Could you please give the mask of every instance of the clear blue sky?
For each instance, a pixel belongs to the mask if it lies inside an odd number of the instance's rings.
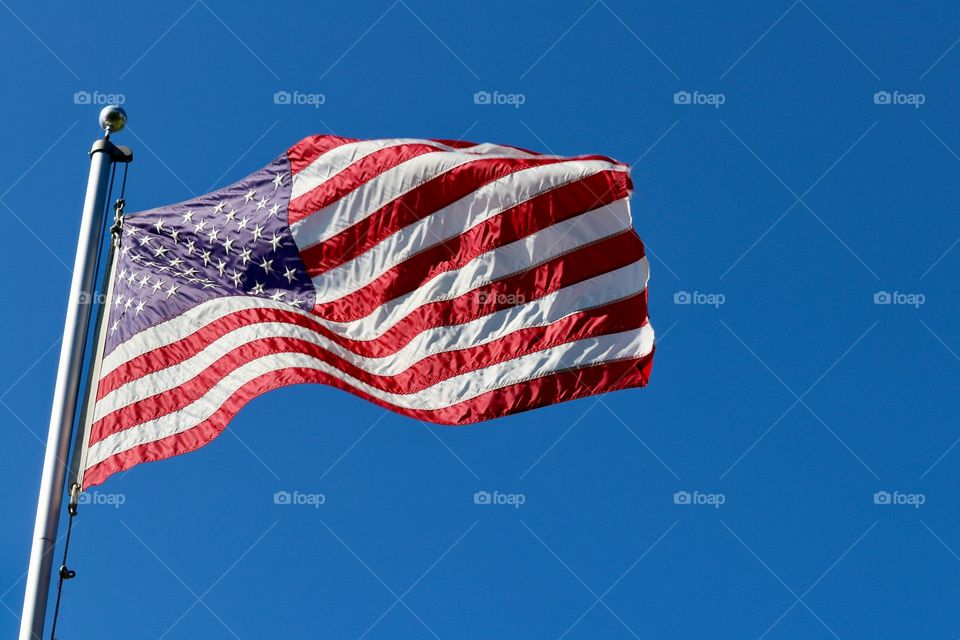
[[[635,225],[653,253],[650,309],[660,339],[651,386],[464,428],[427,427],[326,387],[289,387],[253,401],[215,443],[193,454],[137,468],[97,489],[103,503],[80,508],[59,634],[66,638],[546,638],[954,638],[960,635],[960,522],[958,518],[960,331],[958,320],[960,129],[957,121],[960,9],[955,3],[781,1],[742,3],[592,1],[437,3],[414,0],[338,3],[37,3],[1,1],[0,56],[4,61],[0,213],[3,255],[0,388],[2,515],[0,531],[0,635],[10,637],[17,627],[56,360],[97,105],[75,103],[75,93],[122,94],[131,120],[117,141],[134,148],[127,198],[132,211],[178,201],[242,178],[305,135],[330,132],[353,137],[417,136],[502,142],[546,152],[607,154],[633,165]],[[523,494],[523,506],[473,504],[477,491]],[[320,506],[274,504],[277,491],[324,496]],[[320,104],[273,104],[277,91],[324,96]],[[498,92],[524,104],[474,104],[477,91]],[[682,491],[707,504],[675,504]]]

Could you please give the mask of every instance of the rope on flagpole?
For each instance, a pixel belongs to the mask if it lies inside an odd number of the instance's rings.
[[[59,576],[54,611],[51,626],[51,640],[56,640],[56,631],[62,596],[63,582],[76,577],[76,572],[67,567],[67,559],[71,539],[73,522],[77,514],[77,506],[73,498],[79,494],[79,485],[74,484],[71,488],[71,502],[68,508],[69,517],[67,527],[62,562],[59,568],[58,574]]]

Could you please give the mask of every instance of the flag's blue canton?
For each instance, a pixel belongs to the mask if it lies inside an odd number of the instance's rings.
[[[301,260],[287,223],[291,178],[288,159],[285,154],[262,170],[224,189],[181,203],[130,215],[124,220],[121,244],[116,257],[115,282],[106,328],[106,354],[137,332],[172,318],[199,304],[219,297],[249,295],[273,299],[303,310],[311,310],[315,299],[313,286]]]

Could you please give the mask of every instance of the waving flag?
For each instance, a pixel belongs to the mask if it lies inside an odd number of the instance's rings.
[[[399,413],[435,423],[466,424],[588,395],[647,384],[655,341],[647,315],[647,260],[630,218],[628,167],[602,156],[556,157],[490,144],[408,139],[364,141],[318,135],[299,142],[265,168],[227,188],[184,202],[127,216],[111,278],[111,295],[85,453],[83,484],[86,488],[134,465],[191,451],[213,440],[247,401],[271,389],[295,383],[321,383],[341,388]]]

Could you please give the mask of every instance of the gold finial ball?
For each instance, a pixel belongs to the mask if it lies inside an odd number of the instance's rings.
[[[110,132],[117,132],[123,129],[126,123],[127,116],[125,110],[118,105],[108,105],[102,109],[99,115],[99,123],[102,129],[109,129]]]

